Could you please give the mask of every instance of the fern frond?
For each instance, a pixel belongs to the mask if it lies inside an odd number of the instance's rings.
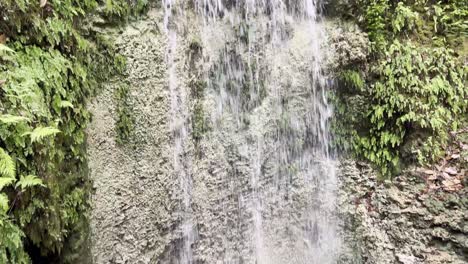
[[[61,107],[59,108],[65,108],[67,107],[72,108],[74,107],[72,103],[68,101],[61,101],[59,106]]]
[[[3,193],[0,193],[0,211],[4,213],[8,211],[9,207],[9,201],[7,195]]]
[[[0,57],[2,60],[9,61],[13,61],[14,57],[15,51],[10,48],[9,47],[5,45],[0,43]]]
[[[52,127],[36,127],[32,132],[28,132],[23,134],[23,136],[28,135],[32,136],[31,137],[31,142],[39,142],[46,137],[55,135],[56,134],[60,132],[60,130],[56,128]]]
[[[26,117],[21,116],[17,116],[8,114],[3,114],[5,115],[0,115],[0,122],[7,124],[15,124],[21,122],[29,121],[30,119]]]
[[[0,53],[4,53],[8,52],[13,53],[16,52],[10,48],[9,47],[5,45],[0,43]]]
[[[15,171],[16,169],[14,160],[10,156],[3,148],[0,148],[0,175],[11,178],[15,178]]]
[[[15,186],[17,188],[19,187],[23,190],[29,187],[37,186],[46,187],[43,183],[41,179],[34,175],[29,175],[25,176],[21,176],[19,181],[17,182]]]
[[[364,81],[359,73],[359,72],[351,70],[346,70],[341,73],[341,78],[349,85],[353,87],[359,89],[357,90],[362,90],[364,87]]]
[[[5,187],[12,184],[15,180],[15,178],[7,177],[0,177],[0,190],[1,190]]]

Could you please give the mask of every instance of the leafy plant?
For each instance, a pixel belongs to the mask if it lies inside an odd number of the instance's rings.
[[[52,127],[38,127],[33,130],[34,131],[24,133],[23,136],[28,135],[30,135],[31,141],[31,143],[39,142],[46,137],[54,135],[60,132],[61,131],[57,129]]]
[[[16,170],[14,161],[13,160],[9,155],[9,154],[5,152],[3,148],[0,148],[0,176],[10,178],[14,178],[15,174],[15,170]]]
[[[388,0],[370,0],[365,11],[366,26],[369,38],[374,49],[379,50],[386,48],[387,41],[387,32],[386,27],[389,21],[387,15],[390,8]]]
[[[43,183],[41,179],[40,179],[36,176],[32,175],[29,175],[25,176],[21,176],[20,180],[17,182],[15,186],[16,188],[21,187],[19,188],[23,191],[30,187],[38,186],[45,187],[46,187]]]
[[[353,152],[359,156],[372,162],[386,176],[393,174],[401,167],[403,153],[407,162],[414,160],[424,163],[430,162],[438,158],[447,140],[448,131],[457,128],[468,110],[466,83],[467,68],[463,64],[465,50],[457,42],[466,40],[466,29],[467,7],[459,0],[439,2],[433,5],[425,1],[405,1],[393,2],[385,0],[355,0],[337,5],[348,7],[343,11],[348,18],[354,17],[368,35],[373,50],[366,60],[342,66],[337,77],[340,85],[336,98],[338,118],[345,121],[335,125],[335,129],[341,129],[337,133],[337,141],[345,145],[343,141],[350,138]],[[411,141],[415,134],[425,142],[415,149],[406,147]],[[411,157],[406,153],[407,149],[411,149]],[[357,105],[351,106],[350,101]]]
[[[413,30],[416,26],[419,15],[418,13],[413,11],[410,7],[406,6],[403,2],[398,2],[396,9],[395,7],[395,12],[394,17],[392,21],[392,27],[393,33],[397,33],[402,31],[405,27],[409,31]]]
[[[44,262],[59,258],[66,263],[77,262],[72,257],[82,249],[86,238],[88,202],[90,187],[86,172],[85,129],[90,119],[90,115],[86,108],[87,101],[110,75],[122,73],[125,66],[122,56],[116,54],[111,42],[93,29],[90,23],[102,21],[109,23],[125,21],[132,15],[138,15],[147,5],[146,0],[108,0],[104,2],[95,0],[71,0],[67,1],[53,0],[0,0],[0,234],[0,263],[30,263],[31,259]]]

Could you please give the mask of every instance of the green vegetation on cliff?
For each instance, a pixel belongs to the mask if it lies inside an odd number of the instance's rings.
[[[104,1],[88,0],[7,0],[0,2],[0,234],[0,263],[25,263],[41,259],[50,262],[75,262],[87,235],[87,216],[90,185],[86,176],[85,128],[90,119],[90,115],[86,108],[86,102],[108,76],[123,71],[122,58],[114,53],[111,43],[93,29],[91,22],[96,17],[107,23],[121,21],[144,10],[147,1],[108,0]]]
[[[459,129],[466,124],[466,116],[468,108],[468,91],[466,87],[467,68],[465,64],[468,29],[468,7],[464,0],[432,1],[420,1],[358,0],[338,1],[332,6],[334,14],[357,23],[367,35],[370,45],[370,52],[364,60],[341,65],[338,76],[339,82],[338,97],[341,101],[337,111],[337,120],[346,120],[347,124],[340,127],[349,127],[341,134],[341,138],[352,137],[351,149],[358,155],[374,163],[384,175],[390,175],[398,171],[402,165],[402,161],[409,162],[417,161],[421,163],[431,162],[440,156],[444,146],[449,141],[448,132]]]

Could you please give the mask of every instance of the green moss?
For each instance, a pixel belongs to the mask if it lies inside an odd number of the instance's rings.
[[[192,137],[197,141],[201,139],[204,133],[205,134],[209,129],[209,128],[205,119],[205,115],[203,105],[201,101],[199,100],[198,99],[194,107],[192,119]]]
[[[120,85],[116,91],[117,109],[116,107],[117,115],[116,129],[117,135],[117,143],[122,144],[127,143],[131,138],[134,128],[135,121],[132,112],[131,106],[129,103],[129,99],[128,94],[129,90],[129,86],[124,84],[125,85]]]
[[[430,212],[437,215],[445,211],[445,207],[444,203],[437,199],[432,197],[425,199],[423,203],[427,208],[429,211]]]
[[[192,136],[196,143],[201,139],[206,132],[210,130],[210,128],[206,119],[205,113],[203,105],[204,92],[206,87],[206,83],[203,79],[194,78],[190,85],[194,102],[192,113]]]
[[[197,78],[190,83],[191,92],[193,97],[198,99],[202,99],[204,95],[204,93],[206,86],[206,81],[200,78],[201,79]]]

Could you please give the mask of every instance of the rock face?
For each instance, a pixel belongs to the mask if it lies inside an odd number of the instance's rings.
[[[317,159],[307,141],[316,127],[303,122],[318,104],[311,103],[309,73],[313,70],[308,63],[310,35],[303,24],[288,25],[286,42],[280,47],[266,46],[261,42],[252,42],[250,46],[237,45],[235,29],[220,22],[202,28],[189,11],[177,30],[177,44],[172,51],[179,90],[170,91],[166,61],[168,41],[163,31],[163,13],[152,9],[146,19],[132,23],[119,32],[112,32],[119,50],[128,60],[125,80],[112,80],[89,106],[94,118],[88,129],[89,166],[95,189],[91,219],[93,263],[180,263],[180,250],[186,250],[187,240],[194,263],[256,263],[254,258],[262,258],[265,264],[304,263],[328,263],[341,243],[334,225],[336,221],[334,194],[338,185],[335,176],[335,164],[325,159]],[[409,173],[397,178],[393,184],[381,185],[369,166],[343,160],[340,170],[340,211],[344,226],[345,250],[340,263],[404,263],[467,263],[467,193],[424,193],[425,185]],[[364,34],[349,34],[344,37],[337,31],[333,36],[337,59],[330,61],[332,65],[362,60],[367,49]],[[116,125],[118,117],[116,92],[123,82],[129,86],[128,104],[135,122],[128,142],[117,144]],[[174,158],[175,137],[170,128],[186,125],[188,135]],[[238,94],[247,82],[258,89],[255,103]],[[182,182],[174,166],[174,159],[185,160],[179,167],[190,178],[190,182]],[[246,68],[255,70],[250,79],[237,75]],[[184,210],[184,202],[189,195],[190,211]],[[185,102],[184,107],[174,107],[171,102]],[[296,252],[313,252],[312,256],[301,256]],[[225,61],[227,57],[236,62],[235,67]],[[270,39],[269,35],[257,35],[258,39]],[[249,52],[256,49],[261,50],[253,57]],[[172,109],[178,109],[176,117],[170,115]],[[264,237],[263,241],[256,240],[255,233]],[[230,86],[219,85],[224,79]],[[258,213],[261,224],[255,221]],[[277,107],[280,100],[283,108]]]
[[[293,23],[289,16],[283,27],[274,29],[283,32],[281,43],[272,44],[271,26],[265,17],[259,17],[247,36],[237,29],[247,26],[240,21],[235,26],[224,21],[206,26],[188,11],[173,27],[177,35],[177,45],[172,44],[162,29],[163,13],[153,10],[146,19],[131,24],[119,32],[112,33],[121,52],[127,59],[126,79],[111,81],[90,106],[94,117],[88,131],[89,165],[94,185],[92,224],[92,250],[94,263],[186,263],[180,260],[188,256],[196,263],[262,263],[266,264],[301,263],[332,263],[340,242],[336,234],[336,218],[333,198],[336,191],[335,164],[324,156],[317,158],[312,139],[326,145],[324,131],[326,118],[330,113],[324,104],[324,80],[314,75],[311,60],[313,38],[307,23]],[[115,94],[122,82],[129,85],[129,107],[136,122],[129,140],[123,144],[116,143],[117,101]],[[167,73],[166,56],[172,59],[177,79]],[[311,92],[311,82],[320,82],[321,87]],[[238,41],[248,37],[255,39],[248,43]],[[177,82],[176,88],[171,87],[171,82]]]
[[[405,172],[391,182],[379,183],[376,178],[375,174],[368,165],[351,161],[343,161],[340,168],[341,194],[340,206],[345,228],[345,239],[348,246],[347,254],[342,263],[375,263],[379,264],[392,263],[412,264],[421,263],[429,264],[450,263],[457,264],[468,263],[468,191],[466,187],[457,193],[439,192],[429,192],[424,181],[419,177],[417,173],[410,170]]]
[[[167,109],[169,104],[166,89],[163,39],[156,24],[151,20],[144,20],[127,27],[121,32],[116,32],[116,46],[127,59],[127,80],[111,81],[90,105],[93,118],[88,130],[88,146],[90,174],[94,182],[93,208],[91,217],[92,249],[94,263],[157,263],[166,250],[172,239],[171,231],[177,222],[173,213],[177,205],[172,193],[176,188],[176,181],[171,178],[170,147],[170,137],[168,133]],[[115,124],[117,119],[116,104],[118,87],[126,83],[129,87],[129,106],[136,121],[132,134],[132,138],[128,144],[120,145],[116,142]],[[157,17],[158,13],[151,13],[150,16]]]

